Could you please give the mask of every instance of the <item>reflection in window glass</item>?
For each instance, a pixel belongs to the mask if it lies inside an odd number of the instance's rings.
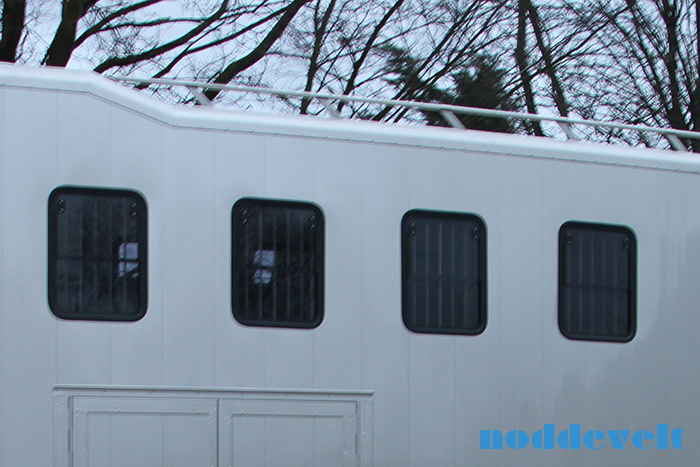
[[[319,325],[323,316],[323,216],[319,207],[309,203],[244,198],[235,204],[232,214],[232,305],[235,318],[243,324],[251,325],[312,328]]]
[[[49,201],[49,301],[52,311],[59,317],[67,319],[134,321],[140,319],[145,314],[147,301],[146,284],[146,205],[142,197],[135,192],[123,190],[59,187],[52,192]]]

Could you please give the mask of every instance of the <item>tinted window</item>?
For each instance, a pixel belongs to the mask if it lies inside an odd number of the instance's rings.
[[[234,205],[232,215],[232,305],[235,318],[243,324],[250,325],[310,328],[318,326],[323,319],[324,218],[319,206],[309,203],[243,198]]]
[[[147,210],[145,200],[134,191],[69,187],[58,187],[50,194],[49,202],[49,305],[55,316],[66,319],[134,321],[139,319],[145,314],[147,306],[147,273],[146,269],[147,237]]]
[[[414,210],[406,213],[402,221],[402,270],[403,320],[408,329],[416,332],[433,333],[480,334],[486,326],[486,230],[483,221],[477,216],[470,214]]]
[[[627,227],[575,222],[568,222],[560,228],[559,243],[559,327],[564,336],[573,339],[626,342],[633,338],[636,330],[636,241],[633,232]]]

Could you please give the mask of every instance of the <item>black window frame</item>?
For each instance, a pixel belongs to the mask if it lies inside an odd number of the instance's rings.
[[[148,207],[144,196],[137,191],[129,189],[94,187],[64,185],[57,187],[50,193],[48,201],[48,302],[51,312],[57,317],[64,320],[130,322],[136,322],[143,318],[147,312],[148,306]],[[59,305],[57,296],[58,226],[58,216],[65,209],[61,198],[65,195],[75,195],[129,198],[134,200],[131,209],[133,217],[138,217],[138,250],[137,257],[139,277],[138,281],[139,295],[139,305],[134,314],[111,314],[79,313],[62,310]],[[124,261],[131,259],[125,257]],[[127,246],[124,251],[129,251]]]
[[[464,212],[443,211],[420,209],[413,209],[406,212],[402,218],[401,227],[402,295],[402,320],[407,329],[415,333],[428,334],[442,334],[475,336],[483,333],[487,325],[488,292],[487,283],[487,229],[485,221],[477,214]],[[409,284],[411,277],[411,259],[410,238],[415,235],[415,225],[413,221],[417,218],[440,220],[465,221],[476,224],[477,232],[472,231],[472,239],[480,241],[477,247],[478,256],[476,265],[478,278],[478,299],[477,310],[478,326],[471,328],[446,328],[412,325],[408,316],[411,311],[409,305],[411,290]]]
[[[325,218],[322,208],[315,203],[307,201],[274,199],[269,198],[245,197],[236,201],[232,208],[231,223],[231,304],[233,317],[239,323],[246,326],[297,329],[313,329],[318,327],[324,320],[325,288]],[[313,224],[314,237],[313,242],[315,247],[313,252],[314,262],[314,268],[311,272],[314,276],[315,284],[313,301],[316,313],[315,319],[307,322],[259,319],[250,319],[245,317],[239,306],[239,296],[242,292],[240,278],[242,268],[248,267],[238,253],[243,248],[242,241],[242,228],[244,224],[245,208],[250,206],[262,208],[311,210],[315,218]]]
[[[611,224],[576,221],[570,221],[563,224],[559,230],[558,286],[558,325],[560,332],[565,338],[573,340],[602,342],[625,343],[629,342],[636,336],[637,320],[637,240],[634,232],[629,226]],[[628,306],[627,315],[629,331],[623,336],[608,336],[592,333],[573,333],[565,329],[563,323],[566,319],[566,299],[565,294],[567,265],[566,260],[566,249],[571,240],[566,236],[570,234],[572,229],[580,231],[607,232],[624,235],[621,247],[629,251],[628,262],[628,284],[627,291]]]

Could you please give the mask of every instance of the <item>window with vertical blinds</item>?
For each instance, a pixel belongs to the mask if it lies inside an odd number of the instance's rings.
[[[245,198],[237,201],[232,210],[232,305],[234,318],[245,325],[305,328],[313,328],[319,325],[323,318],[324,244],[324,220],[322,210],[316,205],[311,203]]]
[[[147,274],[146,270],[147,238],[147,208],[144,198],[135,191],[73,187],[58,187],[49,196],[49,262],[48,275],[50,308],[55,315],[64,319],[126,321],[138,320],[145,315],[147,306]]]
[[[471,214],[415,210],[411,210],[404,215],[402,222],[402,307],[403,321],[409,330],[422,333],[480,334],[486,327],[486,230],[484,222],[478,216]]]
[[[630,341],[636,333],[636,241],[634,233],[628,227],[577,222],[567,222],[561,227],[559,235],[559,328],[564,336],[571,339],[622,342]]]

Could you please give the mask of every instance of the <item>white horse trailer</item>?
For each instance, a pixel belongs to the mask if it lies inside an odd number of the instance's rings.
[[[700,456],[700,342],[700,160],[694,154],[479,132],[293,116],[254,115],[205,107],[173,107],[90,73],[2,65],[0,69],[0,299],[0,465],[7,467],[204,466],[593,466],[696,465]]]

